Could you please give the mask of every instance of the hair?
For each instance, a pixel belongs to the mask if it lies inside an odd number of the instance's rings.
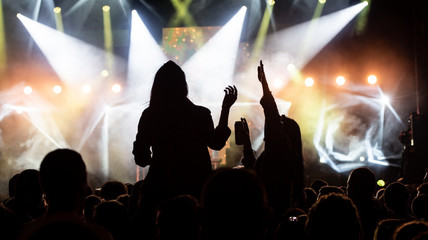
[[[116,200],[120,195],[127,194],[127,190],[126,185],[121,182],[117,181],[108,181],[102,185],[99,195],[102,198],[106,200]]]
[[[384,194],[385,202],[386,207],[391,210],[395,212],[398,211],[405,211],[406,207],[408,207],[409,201],[409,192],[406,186],[403,184],[399,182],[394,182],[389,185],[385,190]]]
[[[348,184],[347,191],[348,195],[354,202],[360,200],[368,200],[373,198],[374,196],[376,185],[376,177],[373,171],[366,167],[361,167],[353,170],[351,172],[348,179]]]
[[[410,240],[422,233],[428,231],[428,224],[424,221],[419,220],[416,220],[405,223],[397,228],[394,233],[392,239],[397,240]]]
[[[158,70],[155,76],[151,91],[150,106],[156,106],[163,105],[172,101],[183,100],[187,98],[188,93],[188,89],[185,75],[181,68],[177,64],[172,61],[168,61]]]
[[[362,228],[356,208],[351,199],[340,194],[332,193],[332,194],[321,197],[310,210],[308,216],[308,220],[306,223],[307,240],[316,239],[362,239]]]

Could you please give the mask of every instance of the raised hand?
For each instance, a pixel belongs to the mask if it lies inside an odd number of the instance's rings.
[[[263,94],[265,95],[270,92],[267,82],[264,70],[264,67],[262,62],[260,59],[260,64],[257,69],[258,71],[258,78],[262,85],[263,90]]]
[[[232,86],[229,85],[229,86],[224,89],[225,94],[222,106],[224,110],[225,109],[230,109],[231,106],[236,102],[238,93],[237,89],[234,85]]]

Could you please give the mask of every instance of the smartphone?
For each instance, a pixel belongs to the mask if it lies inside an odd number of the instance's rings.
[[[238,145],[243,145],[244,131],[243,125],[241,121],[236,121],[234,125],[235,137],[235,144]]]

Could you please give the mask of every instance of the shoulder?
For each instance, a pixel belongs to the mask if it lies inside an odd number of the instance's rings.
[[[202,106],[194,105],[194,111],[195,111],[201,114],[209,114],[212,112],[207,108]]]

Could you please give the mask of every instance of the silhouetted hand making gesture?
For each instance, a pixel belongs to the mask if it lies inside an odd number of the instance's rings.
[[[225,95],[223,101],[222,108],[229,108],[236,102],[237,98],[237,96],[238,92],[236,87],[234,86],[230,86],[229,84],[229,86],[225,88],[224,93],[225,91]]]

